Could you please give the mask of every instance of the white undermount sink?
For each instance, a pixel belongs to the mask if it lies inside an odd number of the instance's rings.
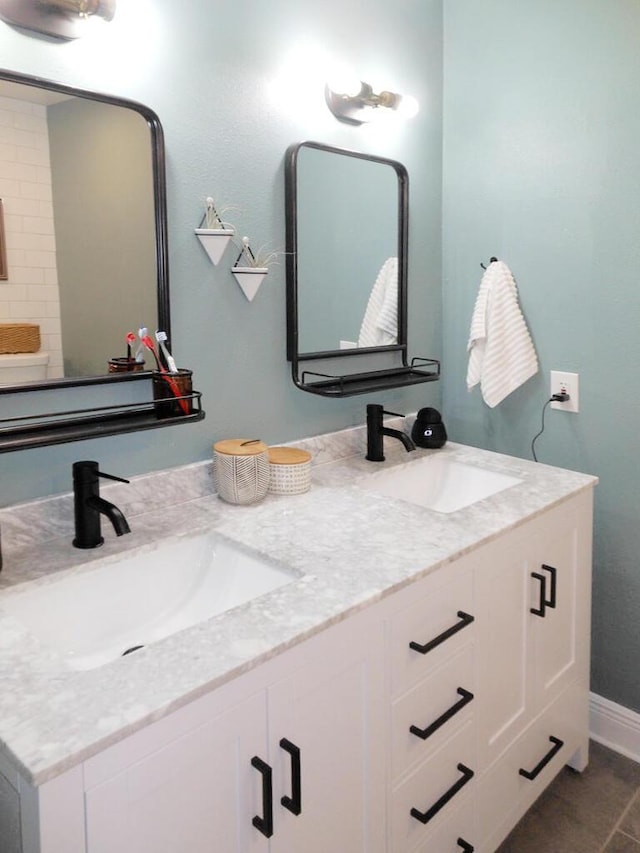
[[[507,474],[486,469],[442,455],[435,454],[410,461],[394,467],[373,472],[357,484],[361,487],[388,497],[399,499],[444,513],[454,512],[518,484],[523,481]]]
[[[74,572],[65,572],[62,578],[5,591],[0,598],[0,609],[18,621],[45,646],[52,648],[61,655],[70,669],[83,670],[91,669],[113,660],[138,647],[146,645],[226,611],[295,580],[296,576],[258,554],[209,532],[177,540],[131,557]]]

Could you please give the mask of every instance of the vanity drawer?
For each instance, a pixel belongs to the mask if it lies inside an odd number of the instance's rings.
[[[390,821],[390,849],[395,853],[403,853],[420,849],[440,851],[439,847],[430,847],[430,843],[436,834],[441,832],[443,827],[452,815],[462,809],[469,813],[473,812],[476,761],[475,736],[473,725],[469,721],[426,762],[421,765],[393,791],[391,798]]]
[[[477,842],[476,814],[472,794],[468,794],[434,831],[427,836],[411,853],[473,853],[479,853],[480,849]]]
[[[496,846],[502,841],[503,837],[532,804],[577,750],[587,728],[587,702],[584,688],[577,682],[572,685],[525,730],[482,779],[478,795],[478,813],[481,819],[478,829],[485,842],[489,841]],[[525,770],[532,778],[522,775],[520,769]]]
[[[475,637],[474,582],[470,563],[464,557],[459,564],[465,568],[443,568],[435,575],[426,579],[422,588],[424,592],[416,603],[398,612],[391,618],[389,628],[391,683],[393,697],[404,692],[426,677]]]
[[[424,760],[441,746],[452,733],[472,716],[474,708],[475,688],[473,665],[475,645],[467,644],[460,652],[412,689],[394,702],[392,706],[392,778],[396,779],[410,769],[412,765]]]

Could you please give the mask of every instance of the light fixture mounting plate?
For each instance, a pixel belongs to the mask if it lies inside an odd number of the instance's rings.
[[[62,10],[53,3],[49,5],[41,0],[0,0],[0,18],[12,25],[27,30],[58,39],[68,40],[78,38],[83,34],[86,21],[78,14]]]

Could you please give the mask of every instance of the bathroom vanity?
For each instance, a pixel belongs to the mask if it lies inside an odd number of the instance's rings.
[[[212,494],[207,465],[159,475],[184,501],[168,511],[164,505],[136,517],[136,487],[109,486],[135,533],[106,543],[102,554],[77,555],[66,540],[52,539],[46,546],[50,572],[43,576],[42,550],[26,543],[26,528],[39,508],[25,507],[25,532],[14,529],[14,571],[7,553],[0,602],[0,659],[5,687],[0,696],[0,828],[6,853],[171,853],[175,851],[361,853],[491,853],[565,763],[582,770],[587,764],[592,496],[596,478],[458,445],[408,454],[389,446],[385,463],[367,463],[364,459],[362,429],[301,443],[314,454],[313,489],[306,495],[275,497],[251,507],[226,506]],[[33,585],[56,584],[56,569],[82,573],[94,566],[155,548],[168,528],[189,533],[210,529],[291,569],[290,583],[99,667],[77,670],[3,611],[3,602]],[[407,470],[433,457],[513,478],[496,493],[450,512],[430,509],[410,499],[388,497],[370,486],[378,471]],[[200,492],[175,487],[176,477],[198,481]],[[139,493],[149,494],[149,477],[142,477]]]

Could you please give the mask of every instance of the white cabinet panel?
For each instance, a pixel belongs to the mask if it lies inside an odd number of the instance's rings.
[[[473,793],[477,768],[474,726],[469,722],[392,792],[390,815],[390,841],[387,849],[396,853],[407,853],[419,845],[428,850],[432,834],[439,832],[444,821],[464,802],[466,809],[472,809]]]
[[[426,759],[448,739],[456,728],[468,721],[473,712],[475,699],[474,645],[470,643],[426,679],[393,703],[391,723],[391,776],[395,780],[417,763]]]
[[[276,791],[275,828],[272,846],[273,853],[344,851],[350,853],[373,853],[384,848],[378,827],[384,806],[384,775],[383,654],[382,627],[378,618],[372,622],[355,616],[351,623],[342,624],[318,637],[308,648],[304,666],[269,688],[270,741]],[[280,804],[281,795],[291,797],[294,762],[289,754],[279,746],[282,736],[299,747],[301,771],[301,812],[297,816]]]
[[[266,718],[263,694],[257,694],[179,738],[86,793],[88,853],[207,853],[218,849],[230,853],[256,853],[267,850],[267,842],[251,826],[252,815],[261,813],[261,789],[259,776],[249,763],[254,754],[264,754],[266,747]]]
[[[451,655],[469,642],[475,634],[474,609],[473,558],[465,557],[415,585],[413,596],[415,603],[395,614],[390,623],[390,663],[392,690],[394,695],[403,692],[425,677]],[[411,642],[429,649],[424,654],[412,647]]]
[[[477,572],[479,653],[478,658],[478,714],[480,737],[480,763],[483,768],[487,767],[499,756],[531,719],[532,710],[528,702],[530,670],[527,665],[528,641],[527,631],[530,594],[528,564],[521,537],[512,535],[504,537],[484,550]]]

